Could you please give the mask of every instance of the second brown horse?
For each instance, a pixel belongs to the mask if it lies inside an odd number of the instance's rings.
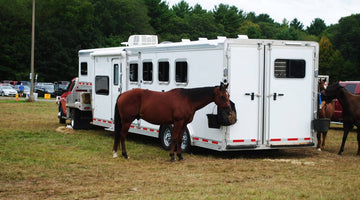
[[[328,102],[325,101],[325,91],[326,89],[324,80],[319,80],[319,92],[321,96],[322,102],[321,101],[318,107],[318,119],[325,118],[331,119],[334,113],[335,109],[335,105],[334,101]],[[320,151],[325,148],[325,142],[327,134],[327,131],[321,132],[322,131],[318,131],[317,134],[317,150]]]
[[[140,89],[133,89],[122,94],[118,97],[116,106],[115,107],[115,134],[113,150],[113,157],[117,157],[117,149],[121,140],[122,153],[123,157],[128,158],[125,146],[125,139],[131,124],[135,119],[143,119],[150,123],[159,125],[164,124],[173,124],[174,126],[171,141],[170,153],[171,161],[175,161],[174,152],[177,145],[177,154],[178,160],[182,160],[181,151],[181,144],[186,125],[191,122],[196,111],[213,102],[219,107],[227,110],[231,117],[231,107],[229,97],[227,90],[228,85],[221,83],[220,86],[188,89],[174,89],[167,92],[158,92]],[[234,124],[236,119],[233,119]]]

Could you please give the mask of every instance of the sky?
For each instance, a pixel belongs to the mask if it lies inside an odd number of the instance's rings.
[[[267,14],[278,23],[281,23],[285,17],[290,23],[295,17],[303,24],[305,28],[309,26],[315,18],[322,18],[327,26],[338,23],[339,19],[350,15],[360,13],[360,0],[185,0],[190,6],[194,6],[196,4],[200,4],[204,10],[213,10],[215,6],[219,5],[221,3],[236,7],[240,10],[242,10],[246,13],[253,12],[257,15],[262,14]],[[170,7],[180,2],[182,0],[166,0],[166,1]]]

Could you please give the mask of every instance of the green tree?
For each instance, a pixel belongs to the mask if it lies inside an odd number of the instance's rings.
[[[360,76],[360,36],[359,38],[360,32],[360,14],[357,14],[346,17],[340,19],[338,24],[334,25],[329,31],[333,41],[335,48],[339,50],[343,56],[345,61],[343,65],[344,70],[344,74],[348,74],[347,80],[358,80]]]
[[[295,18],[291,21],[290,26],[291,27],[297,30],[303,30],[304,25],[299,21],[297,20],[299,19]]]
[[[165,1],[157,0],[145,0],[146,5],[148,10],[148,15],[150,19],[150,24],[154,29],[157,35],[160,35],[169,32],[169,31],[171,20],[174,17],[168,6]]]
[[[330,59],[333,55],[335,51],[333,48],[332,44],[329,39],[325,36],[322,36],[320,41],[319,44],[319,73],[322,74],[327,74],[329,73],[330,63]]]
[[[213,14],[215,18],[215,22],[221,25],[223,28],[225,36],[230,37],[236,37],[238,34],[238,30],[243,19],[242,12],[238,12],[240,11],[235,6],[231,6],[223,4],[219,4],[217,7],[216,5],[213,11]]]
[[[308,29],[307,30],[308,34],[319,36],[327,27],[324,21],[325,20],[323,20],[319,18],[315,18],[312,22],[310,26],[306,28]]]
[[[4,0],[0,0],[0,48],[1,46],[0,55],[0,80],[14,79],[15,80],[26,80],[29,78],[30,66],[31,30],[31,14],[32,2],[24,0],[10,1]]]

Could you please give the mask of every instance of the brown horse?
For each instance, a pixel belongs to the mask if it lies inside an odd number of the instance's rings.
[[[177,147],[177,155],[179,160],[183,159],[181,155],[181,145],[184,132],[187,124],[191,122],[196,111],[213,102],[218,106],[227,110],[230,117],[232,112],[230,104],[229,95],[226,89],[228,85],[221,83],[220,86],[189,89],[174,89],[167,92],[158,92],[140,89],[133,89],[122,94],[118,97],[115,112],[115,136],[113,150],[113,157],[117,157],[117,149],[119,145],[119,140],[121,140],[122,154],[127,160],[128,157],[125,146],[125,139],[129,128],[134,119],[143,119],[153,124],[161,125],[162,124],[173,124],[174,126],[171,141],[170,153],[171,161],[175,161],[174,152],[176,145]]]
[[[325,118],[331,119],[333,114],[334,114],[335,109],[335,105],[334,101],[329,102],[331,103],[327,103],[323,100],[325,100],[325,89],[326,91],[325,81],[323,80],[319,80],[319,92],[323,101],[319,102],[318,111],[318,119]],[[325,148],[325,142],[327,134],[327,131],[323,132],[319,131],[317,133],[317,150],[320,151]]]
[[[345,90],[338,82],[332,85],[331,85],[326,89],[325,93],[326,97],[325,96],[326,102],[329,102],[336,98],[338,99],[343,109],[342,116],[343,114],[343,126],[344,132],[341,146],[339,151],[338,154],[341,155],[344,150],[344,146],[349,132],[353,127],[354,125],[357,126],[357,132],[358,150],[357,155],[360,155],[360,95],[354,95],[346,90]]]

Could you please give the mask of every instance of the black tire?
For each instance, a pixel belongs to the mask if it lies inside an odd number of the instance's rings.
[[[173,130],[173,126],[171,125],[167,125],[163,127],[162,126],[160,133],[160,137],[159,135],[161,146],[166,150],[170,150],[171,142],[171,138]],[[188,129],[186,128],[183,136],[183,140],[181,145],[182,151],[183,152],[189,152],[190,150],[190,137]]]
[[[81,116],[81,111],[77,109],[72,109],[71,112],[71,125],[73,129],[89,129],[89,120],[85,119],[82,119]]]
[[[58,116],[60,125],[61,124],[65,124],[66,123],[66,119],[64,119],[64,111],[63,113],[61,102],[59,105],[59,111]]]

